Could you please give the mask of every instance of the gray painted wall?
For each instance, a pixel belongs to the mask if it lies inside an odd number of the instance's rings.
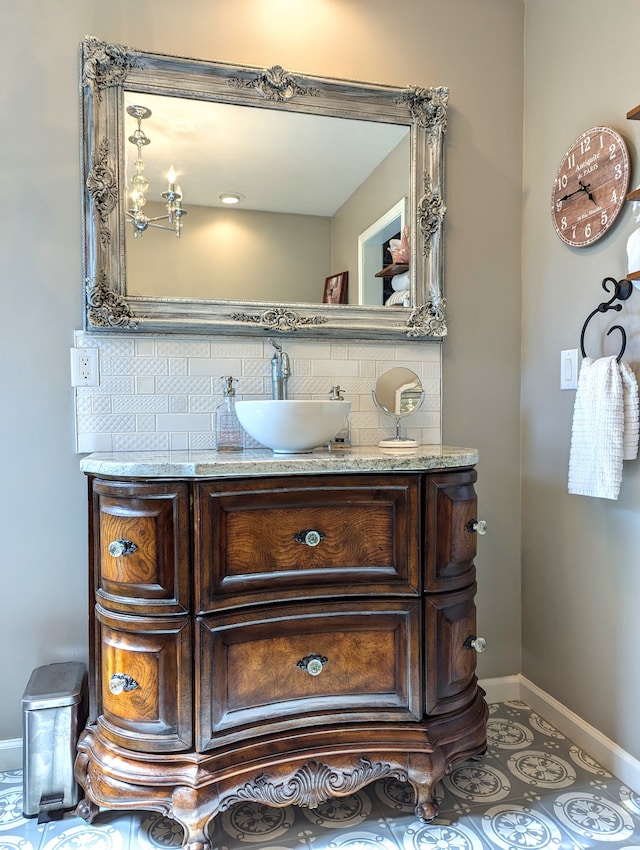
[[[523,206],[522,444],[523,674],[639,759],[640,749],[637,720],[640,689],[637,646],[640,641],[640,463],[626,461],[620,497],[615,501],[567,495],[567,465],[575,393],[559,391],[559,350],[578,347],[582,325],[588,314],[606,297],[600,285],[604,277],[624,278],[626,271],[626,240],[636,226],[629,203],[605,238],[586,249],[569,249],[556,235],[551,224],[549,204],[552,182],[561,158],[573,139],[592,126],[605,125],[618,129],[629,145],[632,167],[632,186],[637,186],[640,125],[625,118],[627,111],[640,104],[640,86],[632,43],[640,28],[640,6],[632,0],[613,0],[604,13],[597,0],[528,0],[526,5],[525,74],[525,152]],[[586,352],[593,357],[618,352],[618,334],[605,341],[604,332],[618,320],[626,327],[628,340],[625,358],[637,372],[640,359],[640,291],[635,291],[621,313],[595,318],[590,325]]]
[[[479,492],[482,516],[490,522],[491,533],[480,541],[478,623],[491,648],[480,658],[480,676],[500,676],[520,672],[520,318],[524,3],[517,0],[400,0],[391,7],[386,0],[235,0],[231,3],[184,0],[178,5],[168,0],[68,0],[64,3],[26,0],[3,7],[4,47],[0,57],[2,112],[6,119],[1,168],[6,210],[2,229],[1,333],[3,470],[2,477],[2,587],[0,615],[4,645],[0,667],[0,739],[20,736],[20,698],[32,668],[53,661],[87,657],[86,492],[73,449],[73,412],[68,350],[81,323],[81,262],[78,115],[78,43],[88,34],[141,49],[265,66],[280,64],[289,69],[397,85],[448,85],[451,90],[448,142],[446,268],[450,337],[444,344],[444,437],[448,443],[477,446],[481,452]],[[527,668],[562,699],[564,671],[553,675],[546,669],[556,657],[572,665],[571,625],[561,628],[560,650],[547,646],[546,629],[527,613]],[[525,371],[525,421],[545,432],[547,413],[537,404],[542,368],[537,337]],[[545,205],[553,163],[561,151],[552,145],[541,179],[539,209],[526,208],[530,228],[533,215],[549,252],[555,250]],[[549,283],[545,315],[555,347],[560,349],[556,288]],[[526,455],[526,469],[548,466],[540,457],[547,443],[543,432]],[[527,307],[544,285],[533,267],[527,274]],[[591,721],[602,719],[595,694],[577,707]],[[550,130],[543,120],[537,140],[545,151]],[[583,304],[565,308],[580,318],[591,299],[585,294]],[[578,557],[571,539],[562,551],[569,562]],[[619,717],[632,715],[622,689]],[[534,18],[551,16],[551,3],[542,3]],[[623,26],[614,43],[618,52],[630,27]],[[558,596],[559,611],[572,606],[566,593]],[[561,342],[566,347],[576,339],[571,327]],[[621,585],[616,607],[628,604]],[[631,2],[619,4],[637,21]],[[555,350],[549,370],[556,386]],[[542,259],[529,247],[532,267]],[[621,745],[632,747],[621,725]],[[538,516],[526,519],[538,529]]]

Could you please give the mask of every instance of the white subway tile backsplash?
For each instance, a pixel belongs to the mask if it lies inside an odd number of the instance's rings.
[[[166,396],[154,395],[146,395],[118,396],[112,396],[112,409],[114,413],[154,413],[167,412],[168,408],[168,400]]]
[[[89,433],[77,434],[76,448],[78,453],[107,452],[111,452],[113,449],[112,434]]]
[[[156,391],[160,394],[199,394],[211,392],[211,379],[207,377],[169,376],[158,378],[156,382]]]
[[[330,345],[330,355],[332,360],[344,360],[349,358],[349,346],[345,344],[340,345],[335,343]]]
[[[271,393],[271,360],[274,350],[267,338],[250,340],[216,337],[147,337],[98,335],[78,331],[74,345],[100,348],[101,386],[75,388],[76,410],[76,447],[78,452],[116,451],[207,450],[215,448],[214,411],[222,398],[222,375],[233,375],[238,398],[269,398]],[[441,345],[408,341],[352,342],[304,340],[281,336],[277,338],[291,358],[292,374],[289,384],[289,397],[328,398],[333,385],[339,385],[352,405],[351,434],[353,445],[374,444],[396,432],[394,421],[376,408],[370,395],[377,376],[392,366],[404,365],[420,374],[426,392],[422,409],[403,422],[402,431],[423,443],[436,444],[441,440]],[[248,437],[246,446],[257,445]]]
[[[212,429],[212,417],[208,414],[161,414],[156,417],[156,427],[158,431],[184,431],[188,432],[209,431]]]
[[[361,378],[368,378],[371,385],[371,379],[376,377],[376,363],[373,361],[367,361],[359,360],[359,374]]]
[[[437,403],[440,404],[440,378],[424,378],[423,376],[422,381],[423,387],[426,395],[432,395],[437,397]]]
[[[238,378],[234,385],[238,396],[260,396],[269,394],[268,383],[270,387],[270,374],[268,379],[262,376],[255,377],[244,375]],[[216,396],[220,401],[220,396],[222,392],[222,380],[215,385],[214,390]]]
[[[293,341],[295,345],[291,346],[289,340],[280,340],[280,342],[285,347],[287,351],[295,350],[297,359],[305,358],[311,360],[322,357],[326,357],[329,349],[329,344],[310,340]],[[264,357],[270,359],[273,353],[273,347],[267,342],[264,343]]]
[[[429,361],[424,361],[422,365],[422,374],[424,378],[431,378],[439,381],[441,373],[441,364],[439,360],[437,364]]]
[[[106,359],[106,363],[104,368],[107,374],[116,375],[153,376],[166,375],[168,371],[168,362],[166,358],[146,357],[111,357]]]
[[[90,409],[82,411],[87,414],[95,414],[93,415],[108,414],[119,411],[114,409],[114,400],[120,397],[117,396],[104,396],[92,395]]]
[[[135,351],[137,357],[150,357],[155,355],[155,340],[151,338],[136,340]]]
[[[156,390],[156,383],[154,377],[139,376],[135,378],[135,390],[136,394],[154,394]]]
[[[133,337],[96,337],[80,332],[76,332],[76,346],[99,347],[101,356],[106,352],[110,356],[135,356],[135,351],[136,339]]]
[[[173,395],[168,398],[169,404],[169,412],[174,413],[186,413],[189,408],[189,396],[185,395],[179,395],[173,396]]]
[[[290,379],[289,388],[289,396],[295,398],[295,397],[316,398],[320,399],[329,398],[331,394],[332,387],[338,384],[346,390],[346,382],[341,380],[333,380],[327,377],[299,377],[295,376]]]
[[[167,451],[169,448],[169,442],[167,434],[153,432],[149,433],[121,433],[113,435],[113,451]]]
[[[155,432],[155,416],[151,414],[136,415],[136,430],[138,433],[147,432]]]
[[[184,357],[181,358],[177,357],[169,357],[168,364],[169,374],[183,376],[188,374],[189,368],[189,359]]]
[[[441,405],[440,396],[438,395],[425,392],[423,403],[421,409],[423,411],[435,412],[440,413]]]
[[[179,357],[183,358],[196,357],[203,357],[207,358],[211,356],[211,343],[207,340],[199,340],[195,341],[183,339],[160,339],[156,339],[156,355],[170,358]]]
[[[380,440],[389,438],[393,436],[395,432],[389,429],[377,428],[364,428],[359,431],[360,440],[360,444],[365,445],[376,445]],[[353,434],[353,427],[352,429],[352,436]]]
[[[246,377],[257,377],[270,376],[270,363],[262,357],[255,359],[244,359],[242,365],[242,375]],[[296,362],[296,369],[298,370],[298,365]]]
[[[190,358],[188,364],[188,373],[192,376],[213,376],[230,375],[235,376],[241,373],[242,363],[241,359],[201,358]]]
[[[359,363],[355,360],[332,360],[318,359],[311,362],[311,371],[314,376],[325,376],[329,377],[342,376],[358,376],[359,372]]]
[[[197,395],[189,397],[189,412],[192,413],[204,413],[202,412],[212,413],[220,402],[220,398],[211,394],[207,395]]]
[[[234,358],[246,360],[264,359],[264,345],[262,341],[225,339],[226,340],[212,341],[210,345],[212,358],[225,359]],[[269,344],[269,348],[272,354],[274,350]]]
[[[441,441],[441,429],[439,425],[437,428],[429,429],[423,429],[422,438],[422,444],[427,445],[438,445]]]
[[[312,361],[308,359],[298,358],[295,364],[295,374],[301,377],[306,377],[312,375]]]
[[[126,431],[135,432],[135,415],[93,415],[78,417],[78,433],[85,433],[91,432],[98,433],[112,433],[122,431]]]
[[[377,411],[358,410],[354,412],[352,409],[351,416],[351,429],[373,429],[378,428],[380,423]]]
[[[381,341],[376,343],[366,342],[349,344],[349,357],[352,359],[362,360],[368,362],[376,362],[388,363],[388,367],[392,365],[396,355],[396,344],[388,341]]]
[[[173,433],[169,435],[170,441],[170,449],[173,451],[185,451],[189,449],[189,435],[186,433]]]
[[[140,391],[137,387],[137,382],[141,379],[137,379],[132,376],[119,376],[117,377],[106,375],[102,371],[100,374],[100,387],[83,388],[83,390],[92,391],[94,395],[123,394],[133,394]],[[154,378],[150,378],[152,388],[150,392],[155,392]]]
[[[87,395],[87,396],[76,398],[76,415],[90,415],[93,411],[93,403],[92,405],[93,398]],[[104,399],[98,398],[99,401],[104,401]],[[108,397],[106,400],[108,401]]]
[[[213,431],[208,432],[196,433],[189,433],[189,441],[188,448],[193,451],[215,449],[216,445],[215,435]]]

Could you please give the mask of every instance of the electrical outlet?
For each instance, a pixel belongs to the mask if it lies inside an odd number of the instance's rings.
[[[71,348],[71,383],[73,387],[82,386],[99,386],[99,357],[97,348],[81,348]]]

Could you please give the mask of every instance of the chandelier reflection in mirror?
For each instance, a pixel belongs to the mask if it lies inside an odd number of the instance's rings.
[[[129,105],[126,112],[137,120],[137,129],[129,138],[130,142],[137,147],[137,156],[134,164],[135,172],[131,179],[130,192],[132,207],[126,211],[127,218],[133,225],[135,238],[140,238],[149,227],[173,231],[178,239],[181,235],[182,219],[188,212],[182,208],[182,192],[180,186],[176,186],[176,174],[172,165],[168,173],[168,189],[160,195],[166,202],[166,215],[149,218],[143,210],[147,202],[146,193],[149,187],[149,182],[144,174],[145,163],[142,157],[143,148],[152,142],[142,129],[142,121],[152,116],[151,110],[146,107],[138,105]],[[167,221],[169,224],[159,224],[160,221]]]

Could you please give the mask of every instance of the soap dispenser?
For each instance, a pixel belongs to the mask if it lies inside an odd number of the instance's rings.
[[[235,390],[233,386],[234,378],[230,376],[223,376],[224,385],[223,390],[223,401],[215,408],[216,447],[218,451],[242,451],[244,442],[243,435],[243,430],[238,419],[235,404]]]
[[[347,417],[343,426],[332,439],[328,442],[328,448],[332,450],[351,447],[350,432],[350,424],[349,417]],[[330,400],[344,401],[343,391],[339,385],[332,387]]]

